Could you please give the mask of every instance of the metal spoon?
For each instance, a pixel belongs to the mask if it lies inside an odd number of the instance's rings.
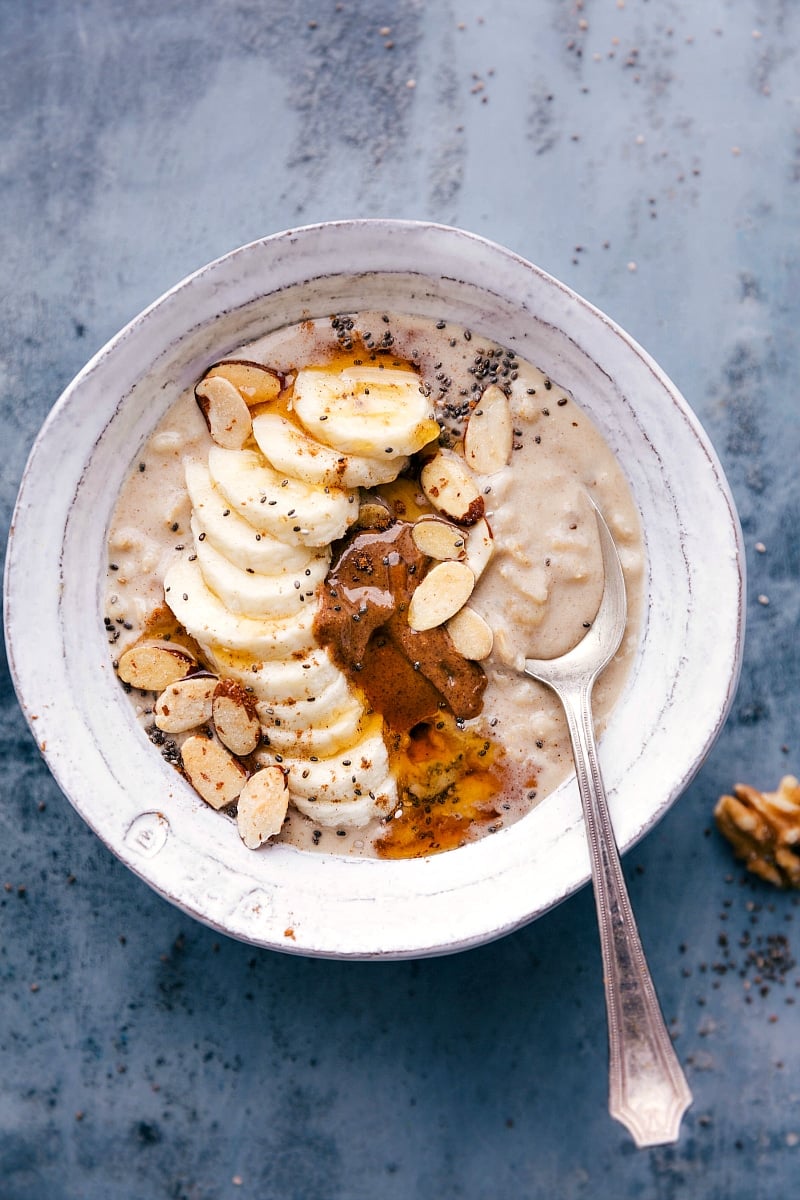
[[[560,698],[568,721],[589,846],[602,953],[609,1036],[609,1109],[612,1116],[628,1128],[639,1148],[677,1141],[682,1117],[693,1098],[670,1040],[643,952],[619,860],[598,759],[591,708],[593,683],[618,650],[626,622],[625,586],[618,554],[605,520],[595,507],[603,560],[605,583],[601,603],[589,632],[569,653],[551,660],[526,660],[525,673],[550,687]]]

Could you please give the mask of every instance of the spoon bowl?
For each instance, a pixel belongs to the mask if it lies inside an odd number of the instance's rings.
[[[604,576],[604,589],[599,608],[588,632],[571,650],[556,658],[547,660],[527,659],[524,672],[558,692],[558,688],[590,681],[590,687],[601,672],[609,663],[619,648],[624,633],[627,617],[627,601],[623,574],[618,554],[609,528],[596,505],[590,499],[597,521]]]

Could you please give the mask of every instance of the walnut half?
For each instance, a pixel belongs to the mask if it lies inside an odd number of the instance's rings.
[[[722,795],[713,813],[719,830],[731,843],[737,857],[742,858],[749,870],[776,886],[800,888],[800,783],[794,776],[784,776],[776,792],[763,793],[748,785],[736,784],[733,795]]]

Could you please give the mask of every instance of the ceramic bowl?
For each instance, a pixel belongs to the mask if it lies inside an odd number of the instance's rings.
[[[460,849],[412,861],[357,860],[274,846],[255,853],[245,850],[233,825],[207,809],[140,731],[112,668],[101,614],[107,531],[116,496],[149,433],[176,397],[213,361],[258,335],[308,317],[374,307],[448,319],[515,349],[571,391],[602,431],[624,468],[642,517],[646,547],[645,620],[635,667],[601,741],[601,757],[618,841],[623,852],[658,821],[698,769],[726,717],[739,673],[742,636],[743,552],[736,512],[717,457],[687,404],[649,356],[613,322],[567,287],[507,250],[461,230],[421,223],[358,220],[291,230],[242,247],[189,276],[129,324],[93,358],[56,403],[34,445],[20,489],[6,563],[6,634],[14,685],[36,741],[62,790],[104,843],[162,896],[222,932],[265,947],[320,956],[367,958],[433,955],[470,947],[508,932],[548,910],[589,879],[589,862],[574,776],[517,824]]]

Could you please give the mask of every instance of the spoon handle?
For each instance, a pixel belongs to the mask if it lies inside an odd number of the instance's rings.
[[[612,1116],[627,1127],[639,1148],[677,1141],[682,1117],[693,1099],[665,1025],[639,937],[618,854],[599,765],[591,707],[592,681],[571,686],[563,684],[557,689],[568,720],[588,839],[602,953],[609,1036],[609,1109]]]

